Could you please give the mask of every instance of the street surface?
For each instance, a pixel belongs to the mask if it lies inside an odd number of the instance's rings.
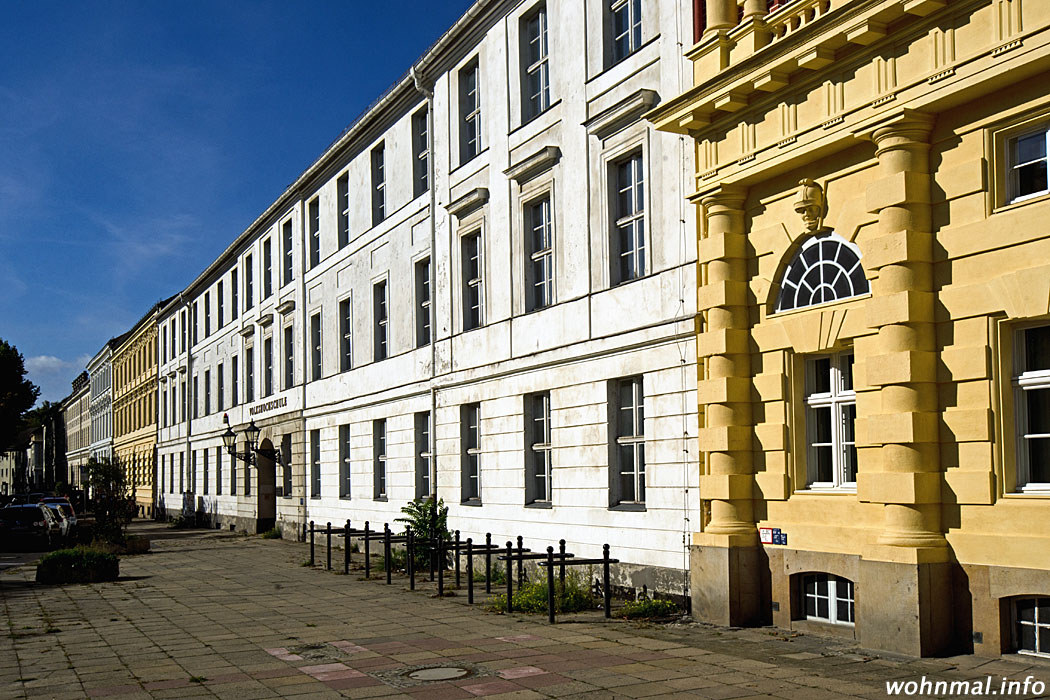
[[[35,585],[33,565],[0,571],[0,603],[6,624],[0,639],[0,698],[304,698],[375,697],[430,700],[483,697],[502,699],[561,698],[779,698],[807,700],[838,698],[886,698],[886,681],[980,680],[1033,679],[1050,684],[1050,664],[1031,658],[984,659],[970,656],[920,660],[886,656],[860,650],[847,640],[831,640],[770,629],[729,629],[693,623],[654,625],[603,620],[600,612],[560,617],[558,625],[548,625],[545,616],[501,615],[466,605],[466,594],[438,600],[433,583],[409,592],[406,579],[363,581],[360,570],[344,575],[306,566],[307,545],[213,531],[180,531],[144,521],[132,529],[155,537],[151,554],[122,557],[118,583],[48,587]],[[341,569],[341,550],[333,559]]]

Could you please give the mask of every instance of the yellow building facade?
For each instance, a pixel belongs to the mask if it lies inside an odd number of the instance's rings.
[[[1050,412],[1050,187],[1047,180],[1050,103],[1050,3],[1027,0],[706,0],[706,27],[687,55],[694,63],[694,86],[649,114],[659,128],[695,139],[696,178],[691,199],[699,211],[698,351],[702,514],[690,548],[693,616],[722,624],[763,624],[856,637],[860,645],[922,656],[951,650],[990,655],[1016,652],[1050,655]]]
[[[158,338],[156,315],[159,305],[152,308],[133,328],[114,351],[112,356],[114,455],[119,464],[123,466],[127,483],[135,499],[138,516],[143,517],[154,517],[154,482],[157,428]]]

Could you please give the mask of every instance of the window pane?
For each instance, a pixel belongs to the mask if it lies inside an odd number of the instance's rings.
[[[1035,640],[1035,629],[1034,625],[1020,624],[1018,625],[1019,649],[1031,651],[1036,651]]]
[[[1017,139],[1016,146],[1016,163],[1026,163],[1046,157],[1046,134],[1042,132]]]
[[[810,365],[812,374],[812,378],[811,382],[812,388],[812,393],[822,394],[831,392],[830,375],[831,358],[820,358],[811,361]]]
[[[1019,621],[1035,623],[1036,616],[1036,598],[1020,599],[1016,603],[1017,617]]]
[[[842,357],[842,389],[845,391],[851,391],[854,387],[853,382],[854,354],[847,354]]]
[[[813,439],[815,444],[830,444],[832,440],[832,432],[831,407],[818,407],[809,409],[813,422]]]
[[[640,502],[645,502],[645,470],[644,447],[644,443],[638,443],[636,446],[637,461],[638,483],[638,491],[636,495],[636,500]]]
[[[1030,371],[1050,369],[1050,325],[1036,328],[1031,328],[1024,331],[1025,347],[1025,370]]]
[[[814,471],[813,480],[819,482],[833,482],[832,465],[832,446],[826,446],[816,447],[811,450],[814,460]]]
[[[1044,160],[1017,168],[1018,188],[1017,195],[1020,196],[1042,192],[1048,189],[1047,178],[1047,162]]]
[[[1028,482],[1035,483],[1050,483],[1050,438],[1031,438],[1027,440],[1029,469]]]
[[[1028,419],[1027,434],[1045,434],[1050,433],[1050,389],[1033,389],[1024,392],[1028,411]]]

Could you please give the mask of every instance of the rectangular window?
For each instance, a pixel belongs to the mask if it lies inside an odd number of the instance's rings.
[[[612,411],[610,431],[614,437],[611,460],[616,477],[611,484],[613,505],[645,504],[644,401],[643,381],[640,376],[615,381],[615,393],[612,397]]]
[[[525,426],[526,444],[526,503],[550,503],[552,492],[551,469],[551,408],[549,391],[525,396],[526,422]]]
[[[179,452],[179,493],[186,493],[185,457],[185,452]]]
[[[1029,597],[1016,599],[1014,603],[1016,648],[1019,653],[1050,657],[1050,597]]]
[[[211,315],[210,292],[206,292],[204,298],[204,334],[205,338],[209,337],[211,332]]]
[[[291,461],[292,457],[291,438],[291,434],[285,434],[282,436],[281,451],[282,483],[282,489],[281,494],[285,497],[291,497],[292,493],[292,478]]]
[[[225,385],[224,364],[220,362],[217,367],[217,411],[221,412],[221,411],[225,410]]]
[[[525,214],[527,244],[526,277],[527,311],[543,309],[553,303],[553,264],[552,241],[552,217],[550,196],[546,196],[526,205]]]
[[[204,374],[204,416],[210,415],[211,411],[211,370],[206,370]]]
[[[803,575],[803,600],[804,614],[806,618],[834,624],[854,625],[854,584],[851,580],[823,573]]]
[[[1040,326],[1019,331],[1016,337],[1015,366],[1017,370],[1013,379],[1018,440],[1017,445],[1017,488],[1024,492],[1050,492],[1050,326]]]
[[[230,495],[237,495],[237,490],[238,468],[237,469],[238,462],[237,458],[231,458],[230,463]]]
[[[320,222],[319,199],[315,198],[309,202],[308,209],[309,240],[310,252],[310,269],[316,267],[320,261],[320,251],[321,247],[320,232]]]
[[[1044,126],[1038,130],[1010,139],[1008,143],[1008,153],[1009,181],[1008,185],[1009,201],[1018,201],[1049,192],[1047,160],[1048,146],[1050,139],[1050,131]]]
[[[161,395],[161,426],[166,428],[168,425],[168,388],[163,388]]]
[[[238,357],[234,355],[231,359],[231,406],[237,406],[239,402],[239,378]]]
[[[381,143],[372,149],[371,154],[372,209],[372,226],[376,226],[386,218],[385,144]]]
[[[374,493],[374,499],[386,499],[387,493],[386,483],[387,445],[386,420],[382,419],[373,420]]]
[[[223,449],[220,447],[215,447],[215,466],[216,488],[216,494],[221,496],[223,492],[222,483],[223,474],[222,473],[222,459]]]
[[[641,0],[613,0],[610,5],[612,24],[612,59],[614,63],[623,59],[638,49],[641,45]]]
[[[346,372],[352,368],[352,332],[351,299],[348,298],[339,302],[340,342],[340,371]]]
[[[621,283],[642,277],[645,273],[644,180],[642,154],[636,154],[614,164],[613,184],[615,193],[614,198],[612,219],[614,223],[613,240],[613,278],[616,283]]]
[[[351,493],[350,424],[339,425],[339,498],[351,498]]]
[[[180,314],[180,336],[179,341],[180,353],[182,353],[185,349],[187,338],[187,314],[186,310],[182,310]]]
[[[430,280],[431,270],[429,257],[416,263],[415,268],[415,281],[417,305],[416,332],[417,348],[431,343],[431,303]]]
[[[192,379],[192,392],[190,398],[192,409],[192,418],[196,420],[199,416],[199,385],[198,376],[194,375]]]
[[[220,280],[217,286],[217,292],[216,296],[217,304],[217,328],[220,329],[225,325],[224,310],[225,306],[224,301],[224,282]]]
[[[254,272],[252,255],[248,254],[245,258],[245,311],[250,310],[254,305]]]
[[[273,290],[272,267],[272,244],[269,238],[263,241],[263,267],[262,271],[263,279],[263,291],[262,298],[265,299],[271,297]]]
[[[415,444],[416,462],[415,494],[416,498],[425,498],[432,494],[431,477],[432,450],[431,441],[431,415],[429,411],[415,413]]]
[[[246,401],[249,404],[255,400],[254,370],[254,351],[253,347],[246,348],[245,363],[245,379]]]
[[[857,451],[855,444],[856,395],[853,384],[854,353],[846,352],[840,354],[806,359],[806,394],[805,398],[808,489],[856,488]]]
[[[480,463],[480,404],[473,403],[461,406],[461,441],[462,445],[461,464],[461,499],[464,503],[473,502],[480,504],[481,496]]]
[[[425,108],[416,112],[412,118],[412,132],[414,160],[413,165],[413,196],[418,197],[429,189],[429,150],[428,127],[428,112]]]
[[[284,388],[288,389],[294,386],[294,339],[293,326],[290,325],[283,328],[284,336]]]
[[[239,311],[238,282],[238,271],[234,268],[231,272],[231,281],[230,285],[231,299],[231,319],[235,319],[238,318]]]
[[[344,173],[337,180],[338,236],[338,246],[340,249],[349,244],[350,238],[350,214],[349,191],[349,177],[348,173]]]
[[[373,289],[374,333],[374,361],[384,360],[388,355],[388,329],[387,284],[385,280],[375,284]]]
[[[199,301],[195,301],[192,306],[191,311],[191,347],[199,342],[198,328],[199,320]]]
[[[310,323],[311,351],[311,380],[316,381],[322,378],[322,339],[321,316],[320,312],[311,316]]]
[[[244,472],[243,487],[244,495],[251,495],[251,469],[246,468]],[[246,454],[250,449],[250,447],[246,440],[243,446],[243,450]]]
[[[483,321],[483,288],[481,254],[481,232],[475,232],[462,237],[461,241],[462,251],[462,270],[463,292],[464,330],[468,330],[480,327]]]
[[[479,67],[478,59],[475,59],[459,71],[458,78],[460,125],[460,164],[466,163],[478,155],[482,147]]]
[[[202,463],[203,475],[203,494],[208,496],[209,490],[209,480],[210,476],[209,469],[209,451],[205,448],[202,452],[203,465]]]
[[[531,120],[549,108],[550,104],[550,83],[548,53],[548,23],[546,6],[542,5],[533,12],[522,19],[521,25],[522,47],[522,66],[523,70],[521,78],[522,98],[522,122]]]
[[[315,429],[310,431],[310,464],[311,486],[310,494],[312,498],[321,498],[321,457],[320,430]]]
[[[293,281],[294,277],[293,252],[293,241],[292,220],[290,219],[282,224],[283,265],[283,277],[282,284],[286,285]]]

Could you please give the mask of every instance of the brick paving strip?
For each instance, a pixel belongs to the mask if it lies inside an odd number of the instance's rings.
[[[941,659],[910,659],[865,652],[846,640],[831,640],[770,629],[733,629],[690,623],[650,625],[604,620],[600,614],[564,615],[557,626],[547,625],[544,616],[500,615],[465,605],[465,595],[438,600],[430,583],[411,593],[403,579],[389,585],[302,566],[308,552],[304,544],[206,531],[175,531],[147,522],[133,527],[156,537],[152,554],[121,558],[122,580],[102,585],[37,586],[31,565],[0,573],[0,598],[7,627],[0,639],[0,698],[217,698],[246,699],[301,696],[305,698],[374,697],[437,700],[461,698],[776,698],[808,700],[831,698],[886,698],[886,680],[975,680],[993,676],[993,690],[1003,676],[1020,681],[1029,675],[1050,685],[1050,664],[1024,658],[988,659],[966,656]],[[464,677],[420,681],[407,674],[451,666],[463,668]]]

